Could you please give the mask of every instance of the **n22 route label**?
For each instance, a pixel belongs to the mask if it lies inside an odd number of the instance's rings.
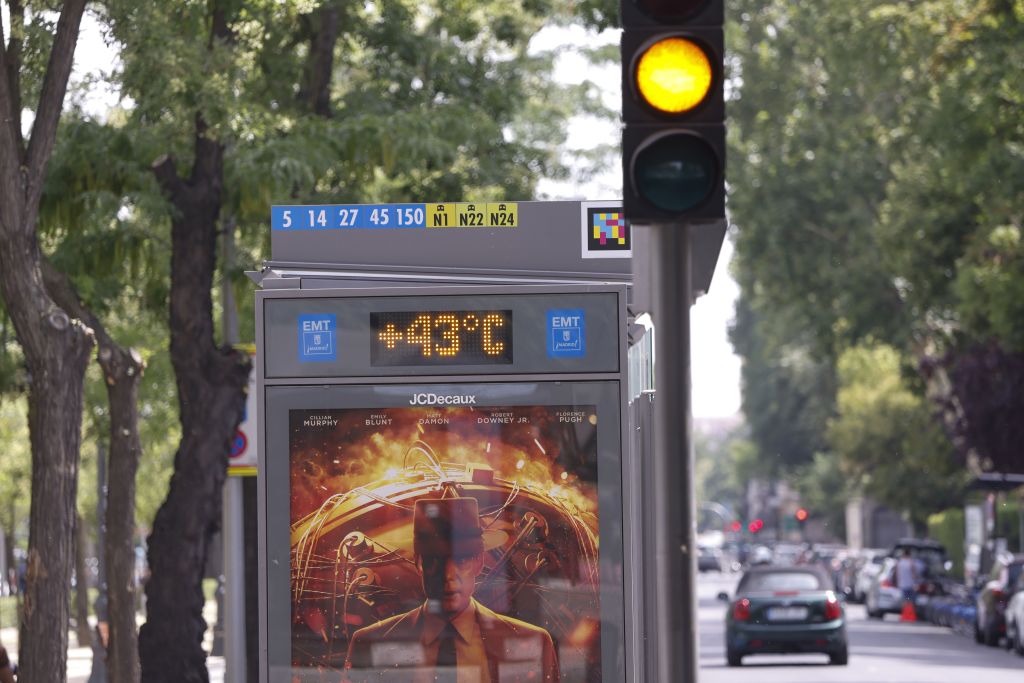
[[[518,207],[516,203],[503,202],[499,203],[459,203],[348,205],[309,205],[275,206],[271,209],[272,231],[314,231],[360,229],[397,229],[518,227]]]

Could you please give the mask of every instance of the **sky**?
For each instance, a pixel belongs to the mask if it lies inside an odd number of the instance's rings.
[[[719,258],[709,292],[700,298],[691,310],[691,361],[693,412],[695,418],[732,417],[740,411],[740,359],[734,354],[726,332],[733,315],[738,286],[727,270],[734,250],[727,239]],[[614,109],[620,108],[620,72],[617,64],[599,67],[592,65],[572,47],[579,45],[598,46],[618,43],[619,31],[609,31],[597,34],[577,27],[543,29],[530,46],[533,50],[557,49],[560,54],[556,62],[555,78],[566,83],[578,83],[585,78],[597,84],[606,105]],[[116,63],[116,55],[105,43],[96,22],[87,14],[83,21],[81,37],[76,52],[72,83],[80,86],[72,94],[87,112],[100,116],[117,100],[117,94],[99,77]],[[621,173],[617,163],[612,168],[584,183],[569,181],[561,183],[542,178],[538,188],[539,196],[545,199],[613,199],[621,197]],[[596,140],[613,141],[620,135],[616,124],[587,117],[579,117],[571,122],[567,144],[568,149],[584,150]]]

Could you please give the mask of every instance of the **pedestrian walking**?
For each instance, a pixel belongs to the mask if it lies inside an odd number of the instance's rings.
[[[897,587],[903,594],[904,601],[914,604],[916,596],[916,589],[920,579],[917,562],[912,558],[910,549],[904,549],[902,557],[898,561],[896,567],[896,581]]]

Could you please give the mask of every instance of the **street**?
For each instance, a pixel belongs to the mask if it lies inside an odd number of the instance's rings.
[[[882,621],[868,620],[863,605],[846,605],[850,654],[849,666],[829,666],[824,655],[766,655],[745,657],[742,668],[727,668],[724,651],[724,617],[726,605],[715,598],[719,591],[727,591],[731,596],[740,574],[699,574],[698,583],[699,609],[700,683],[742,683],[755,680],[759,683],[958,683],[969,681],[983,681],[987,683],[1020,683],[1024,678],[1024,658],[1003,650],[976,645],[972,638],[955,633],[949,629],[921,623],[901,623],[892,615]]]

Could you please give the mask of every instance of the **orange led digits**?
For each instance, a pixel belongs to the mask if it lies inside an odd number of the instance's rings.
[[[456,311],[437,311],[370,312],[371,342],[371,366],[407,366],[497,364],[512,364],[512,310],[490,310]]]
[[[406,340],[409,344],[416,344],[421,346],[421,352],[423,357],[430,357],[432,348],[432,331],[431,316],[428,314],[423,314],[416,317],[412,324],[408,327],[405,334]]]
[[[486,354],[493,356],[501,354],[504,350],[504,342],[495,340],[495,328],[503,327],[505,323],[504,319],[499,315],[495,313],[491,313],[484,317],[483,326],[483,349]]]
[[[388,349],[394,349],[398,342],[402,340],[403,335],[393,323],[389,323],[378,333],[378,337]]]
[[[444,313],[436,317],[435,327],[442,329],[442,339],[448,342],[447,346],[438,345],[435,347],[439,355],[445,357],[456,356],[460,350],[461,342],[459,333],[460,321],[458,317],[453,313]]]

